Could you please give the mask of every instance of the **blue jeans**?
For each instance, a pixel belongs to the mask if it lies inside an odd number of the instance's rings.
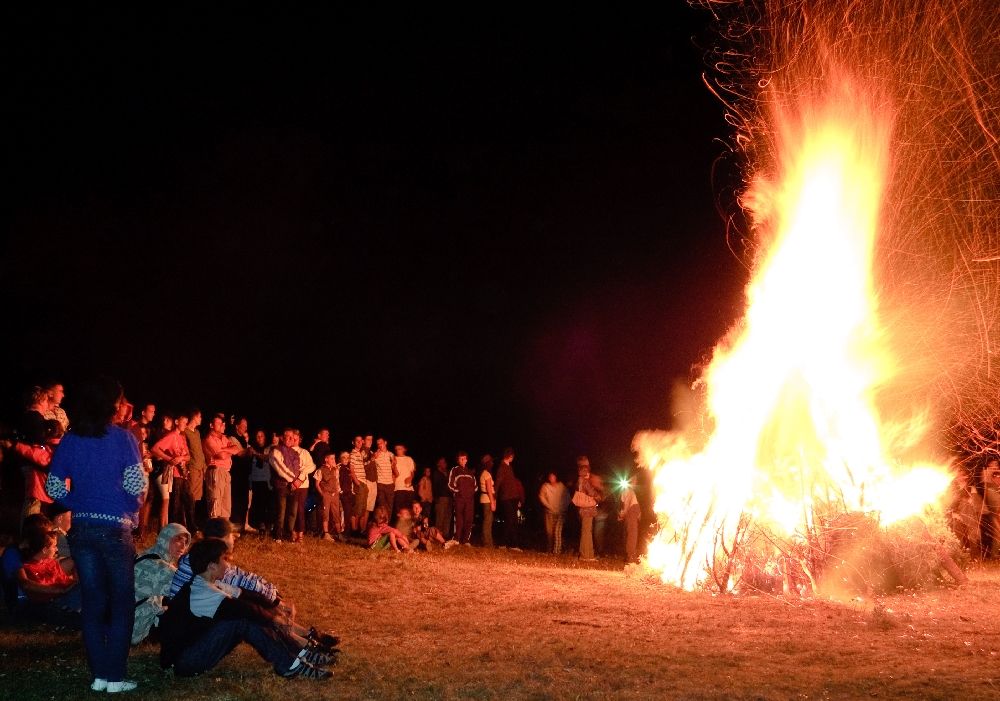
[[[298,653],[297,646],[282,633],[246,619],[218,620],[195,641],[181,652],[174,664],[175,673],[179,676],[193,676],[212,669],[241,642],[247,642],[266,660],[272,664],[276,673],[283,674],[287,672]]]
[[[73,524],[68,537],[72,556],[79,575],[82,601],[81,620],[84,644],[92,677],[111,681],[124,681],[134,619],[134,567],[135,549],[130,527],[111,523],[105,524],[81,521]]]

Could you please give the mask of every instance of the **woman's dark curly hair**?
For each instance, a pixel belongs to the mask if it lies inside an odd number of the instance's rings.
[[[121,384],[115,379],[103,375],[88,380],[75,387],[72,395],[74,402],[72,417],[73,424],[72,433],[86,437],[102,437],[116,414],[118,402],[125,395]]]

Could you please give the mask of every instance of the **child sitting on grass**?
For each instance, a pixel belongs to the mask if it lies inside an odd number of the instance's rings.
[[[421,547],[429,551],[441,548],[448,548],[445,538],[437,528],[431,525],[429,519],[424,513],[422,502],[414,502],[412,509],[413,516],[412,523],[412,532],[417,541],[417,547]]]
[[[384,506],[380,506],[374,511],[375,519],[368,529],[368,538],[369,548],[373,550],[384,550],[391,549],[397,552],[405,551],[411,552],[409,541],[399,530],[390,526],[388,512]]]
[[[26,538],[22,553],[23,564],[18,574],[18,582],[30,602],[50,605],[66,611],[80,612],[81,607],[81,595],[74,563],[71,559],[57,560],[57,538],[54,531],[38,529],[31,531]]]

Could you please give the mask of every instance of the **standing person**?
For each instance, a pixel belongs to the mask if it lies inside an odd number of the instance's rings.
[[[1000,459],[990,458],[987,462],[986,466],[981,475],[983,499],[983,509],[980,519],[982,555],[983,559],[990,559],[995,557],[1000,546]]]
[[[247,418],[243,416],[236,416],[232,426],[232,434],[229,439],[240,448],[240,452],[233,454],[231,473],[231,482],[232,504],[230,520],[246,533],[252,533],[257,532],[252,527],[248,527],[247,520],[250,498],[251,484],[250,480],[251,458],[250,446],[251,438],[249,431]]]
[[[392,506],[393,510],[393,518],[402,508],[411,509],[414,499],[414,493],[413,482],[416,468],[413,459],[407,455],[407,447],[402,444],[398,444],[394,446],[395,456],[395,476],[393,500]]]
[[[545,526],[547,541],[548,552],[560,555],[562,548],[562,538],[565,516],[569,502],[568,489],[558,478],[555,472],[550,472],[539,492],[539,500],[544,509]]]
[[[137,419],[128,421],[129,427],[139,443],[142,439],[140,433],[140,429],[144,427],[148,430],[150,437],[153,434],[154,428],[153,422],[156,415],[156,408],[155,404],[150,403],[144,406]]]
[[[82,599],[81,617],[84,643],[92,679],[91,688],[96,691],[120,692],[135,689],[136,682],[125,679],[134,614],[134,570],[135,548],[131,530],[137,525],[141,496],[149,486],[136,441],[127,431],[111,424],[124,397],[121,385],[109,378],[98,378],[80,387],[73,428],[63,439],[52,463],[46,486],[49,495],[74,512],[69,544],[80,580]]]
[[[187,414],[188,422],[187,427],[183,432],[188,448],[190,458],[188,468],[186,491],[181,497],[181,507],[183,511],[183,518],[177,520],[184,525],[193,533],[200,529],[200,522],[197,518],[197,504],[203,500],[205,479],[207,467],[201,435],[198,430],[202,421],[202,412],[197,409],[193,409]]]
[[[387,512],[392,512],[395,487],[395,479],[397,471],[395,456],[387,450],[387,440],[379,436],[376,442],[376,449],[372,457],[376,467],[376,486],[377,490],[376,507],[380,505],[384,506]],[[394,514],[390,513],[390,521]]]
[[[339,456],[338,472],[338,476],[340,484],[340,496],[344,531],[352,531],[356,530],[356,524],[353,524],[354,519],[353,515],[354,503],[354,481],[351,468],[350,459],[350,453],[346,451],[342,451]]]
[[[432,474],[431,468],[425,467],[423,470],[423,474],[418,483],[417,495],[419,500],[422,504],[422,509],[425,515],[430,515],[434,498]]]
[[[515,457],[513,449],[508,447],[504,451],[503,458],[498,470],[495,483],[496,497],[503,522],[503,535],[504,545],[515,549],[518,545],[518,513],[519,503],[523,498],[523,488],[519,484],[513,470],[512,464]]]
[[[339,540],[342,529],[342,514],[341,510],[339,468],[336,461],[336,456],[331,452],[326,452],[323,462],[314,472],[316,484],[316,489],[320,497],[320,522],[322,534],[322,539],[328,541]]]
[[[208,464],[205,483],[208,506],[208,514],[210,518],[220,517],[229,518],[231,514],[231,472],[233,456],[242,452],[242,448],[225,433],[225,415],[219,412],[213,418],[210,424],[210,431],[203,441],[203,445]]]
[[[625,527],[625,547],[626,563],[633,563],[638,562],[638,530],[641,511],[631,480],[624,484],[621,494],[621,504],[618,516],[618,521],[624,521]]]
[[[453,511],[452,505],[453,499],[448,484],[448,471],[446,458],[442,457],[436,461],[435,471],[432,478],[434,501],[434,507],[435,527],[446,539],[450,533]]]
[[[468,454],[464,451],[460,451],[457,455],[457,465],[452,468],[449,477],[449,488],[454,495],[455,515],[455,531],[454,538],[460,545],[469,545],[474,521],[474,509],[477,479],[468,466]]]
[[[166,526],[169,522],[171,494],[174,490],[175,480],[183,482],[186,475],[187,465],[190,460],[187,442],[183,434],[187,421],[182,417],[173,423],[173,428],[154,443],[151,449],[152,456],[161,462],[162,467],[159,473],[155,478],[155,485],[160,495],[159,506],[159,517],[156,529],[158,531]]]
[[[355,499],[351,517],[351,531],[357,534],[362,534],[366,531],[367,525],[368,483],[366,477],[366,455],[364,451],[364,439],[360,435],[353,438],[353,447],[349,455]]]
[[[299,446],[300,435],[295,429],[287,428],[282,435],[282,442],[271,451],[270,460],[274,478],[276,498],[281,498],[281,502],[276,501],[276,511],[277,529],[286,528],[293,543],[301,542],[304,534],[305,516],[305,497],[308,490],[309,476],[316,470],[310,454]],[[280,539],[280,531],[276,538]]]
[[[363,443],[365,474],[366,483],[368,488],[367,497],[367,520],[371,520],[376,505],[378,493],[377,472],[377,466],[374,460],[373,443],[373,436],[369,434],[364,437]]]
[[[69,429],[69,419],[61,404],[65,396],[64,388],[61,383],[53,381],[43,385],[43,389],[48,393],[49,405],[48,411],[44,412],[43,415],[46,419],[54,419],[58,421],[62,427],[64,432]]]
[[[493,467],[493,459],[491,455],[487,454],[481,458],[481,469],[479,477],[480,504],[483,513],[482,522],[482,535],[483,547],[494,548],[492,533],[493,516],[497,506],[494,484],[492,473]]]
[[[315,465],[320,466],[324,463],[325,456],[333,451],[330,446],[330,432],[328,428],[320,428],[309,449],[312,458]]]
[[[51,452],[41,448],[45,445],[45,414],[49,411],[51,406],[48,392],[38,386],[34,386],[27,393],[25,409],[17,426],[22,445],[27,446],[38,447],[38,451],[27,449],[17,452],[25,487],[21,518],[22,524],[28,516],[41,512],[42,501],[48,502],[47,498],[41,499],[46,477],[46,469],[51,460]],[[36,494],[32,488],[36,485],[41,485],[42,489]]]
[[[271,470],[269,460],[270,447],[265,430],[257,430],[249,449],[251,466],[250,473],[251,496],[248,511],[247,524],[250,528],[250,533],[260,530],[267,534],[271,521],[270,512],[271,498]]]
[[[599,503],[604,499],[604,494],[599,481],[591,475],[589,459],[585,456],[581,456],[577,459],[578,479],[572,503],[578,507],[581,522],[580,557],[581,561],[596,561],[593,539],[593,523]]]

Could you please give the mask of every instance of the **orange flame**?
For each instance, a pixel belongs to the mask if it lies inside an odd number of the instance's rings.
[[[872,267],[883,189],[890,164],[891,110],[863,99],[849,81],[841,81],[841,88],[814,109],[776,115],[779,162],[775,179],[757,178],[744,199],[759,231],[771,241],[746,291],[746,317],[717,346],[703,378],[709,436],[696,444],[690,434],[639,433],[634,445],[640,463],[654,471],[655,505],[662,529],[650,547],[647,562],[667,582],[687,589],[700,585],[719,547],[729,547],[746,518],[779,537],[794,538],[809,529],[817,509],[876,512],[884,525],[919,512],[942,494],[950,479],[946,468],[930,464],[901,464],[900,456],[914,446],[928,427],[920,415],[901,425],[882,422],[876,402],[878,392],[892,379],[894,368],[879,319]]]

